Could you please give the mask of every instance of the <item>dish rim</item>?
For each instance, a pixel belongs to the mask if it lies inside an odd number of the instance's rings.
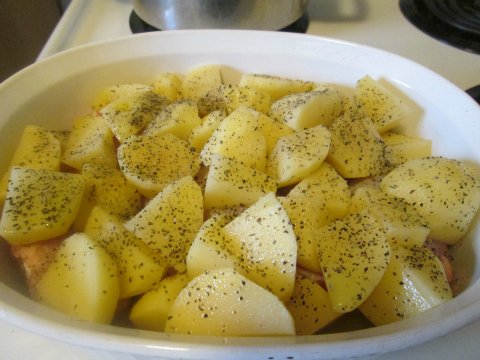
[[[233,358],[236,350],[251,350],[255,355],[264,356],[273,350],[286,356],[293,348],[295,353],[318,358],[328,358],[377,354],[413,346],[455,330],[471,322],[480,317],[480,285],[478,280],[455,299],[430,311],[429,314],[448,315],[449,322],[448,326],[434,326],[441,318],[420,323],[427,317],[423,314],[411,319],[380,327],[384,334],[368,337],[373,332],[378,332],[377,328],[330,335],[254,338],[230,338],[223,340],[219,338],[182,336],[154,333],[132,329],[124,330],[140,336],[129,336],[130,343],[124,342],[126,334],[121,330],[110,332],[112,326],[101,326],[80,322],[52,312],[42,307],[38,310],[42,315],[36,315],[7,303],[0,299],[0,318],[36,333],[77,345],[112,351],[120,351],[142,355],[174,357],[176,353],[174,349],[183,351],[184,358],[198,358],[202,356],[212,356],[212,345],[215,345],[216,355],[225,358]],[[40,74],[51,66],[100,48],[115,48],[122,44],[144,41],[148,43],[167,37],[229,36],[248,37],[260,36],[271,38],[288,38],[290,42],[296,39],[299,43],[326,44],[333,46],[345,47],[395,61],[422,72],[427,76],[445,86],[449,94],[454,93],[460,100],[465,111],[480,115],[480,109],[474,100],[453,84],[427,68],[401,56],[371,47],[326,37],[302,34],[296,34],[249,30],[176,30],[149,34],[131,35],[120,38],[97,42],[66,50],[29,66],[0,84],[0,96],[30,76]],[[391,80],[408,87],[409,83],[399,78]],[[36,308],[40,305],[26,298]],[[205,341],[192,342],[188,340],[193,338]],[[259,344],[247,346],[246,341]],[[57,320],[45,318],[45,313]],[[398,341],[399,336],[403,338],[403,342]],[[131,59],[130,55],[121,59]],[[67,329],[70,334],[64,334]],[[407,327],[413,324],[414,328]],[[105,335],[99,338],[99,334]]]

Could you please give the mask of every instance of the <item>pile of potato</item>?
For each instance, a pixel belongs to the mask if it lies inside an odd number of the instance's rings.
[[[431,141],[397,132],[409,109],[381,83],[367,76],[359,80],[351,96],[333,85],[254,74],[243,74],[238,84],[223,84],[220,65],[205,65],[184,74],[161,73],[152,84],[119,84],[103,89],[94,100],[91,112],[75,120],[71,131],[61,132],[33,125],[26,127],[10,165],[0,183],[0,200],[3,204],[0,233],[23,264],[33,299],[79,319],[110,324],[118,311],[128,311],[132,325],[142,329],[205,335],[240,336],[314,334],[344,314],[357,309],[376,326],[409,317],[449,300],[453,296],[443,264],[425,244],[430,239],[450,245],[459,241],[468,230],[480,205],[480,183],[469,167],[456,160],[431,155]],[[25,250],[38,255],[26,261]]]

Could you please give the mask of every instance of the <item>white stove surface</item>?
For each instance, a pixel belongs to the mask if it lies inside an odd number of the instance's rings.
[[[330,37],[383,49],[411,59],[435,71],[464,90],[480,84],[480,55],[464,51],[438,41],[418,30],[405,19],[399,8],[398,0],[311,0],[308,10],[310,25],[307,32],[309,34]],[[129,24],[129,18],[132,11],[131,0],[104,0],[100,1],[84,0],[73,0],[68,9],[39,56],[39,60],[55,53],[75,46],[132,34]]]
[[[442,43],[421,32],[408,22],[399,11],[398,0],[311,0],[309,7],[310,24],[308,34],[325,36],[376,47],[404,56],[432,69],[464,90],[480,84],[480,55],[473,54]],[[66,12],[39,56],[39,60],[58,52],[75,46],[131,34],[129,19],[132,9],[131,0],[73,0]],[[40,336],[0,321],[0,359],[30,360],[34,358],[40,360],[50,360],[62,358],[73,360],[139,360],[129,355],[106,353],[73,346]],[[480,340],[480,320],[448,335],[413,348],[376,357],[374,359],[386,360],[407,359],[478,359],[477,347]]]

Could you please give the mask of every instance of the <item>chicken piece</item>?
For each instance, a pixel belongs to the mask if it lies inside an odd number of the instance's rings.
[[[58,248],[65,237],[64,236],[25,245],[11,245],[11,253],[20,266],[25,276],[29,292],[32,294],[38,281],[47,269],[53,259]]]

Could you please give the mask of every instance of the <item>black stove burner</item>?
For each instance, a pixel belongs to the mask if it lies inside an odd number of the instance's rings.
[[[476,85],[478,86],[475,86],[466,90],[467,94],[469,94],[480,106],[480,85]]]
[[[135,11],[132,11],[130,15],[129,22],[131,31],[135,34],[149,32],[158,31],[160,30],[156,28],[142,20],[136,13]]]
[[[135,11],[132,11],[130,17],[129,22],[131,30],[133,34],[148,32],[157,31],[161,30],[147,23],[138,16]],[[279,29],[279,31],[299,33],[306,33],[309,25],[309,17],[306,11],[298,20],[286,27]]]
[[[466,51],[480,54],[480,0],[400,0],[400,9],[408,20],[422,31],[439,40]]]

